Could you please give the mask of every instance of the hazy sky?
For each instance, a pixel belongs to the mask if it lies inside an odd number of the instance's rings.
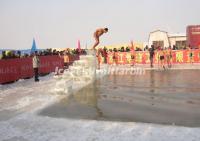
[[[187,25],[200,24],[200,16],[199,12],[200,0],[0,0],[0,49],[27,49],[31,48],[33,38],[35,38],[36,42],[38,48],[54,48],[77,47],[77,40],[80,39],[82,46],[88,45],[88,47],[92,46],[93,40],[93,33],[97,27],[109,27],[109,33],[104,35],[101,39],[101,45],[116,44],[129,42],[132,38],[133,41],[148,41],[149,32],[159,29],[167,31],[170,33],[185,33]]]

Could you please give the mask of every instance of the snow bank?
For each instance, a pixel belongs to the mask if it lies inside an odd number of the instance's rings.
[[[42,77],[40,83],[35,83],[32,79],[24,81],[20,81],[14,84],[0,86],[1,93],[0,96],[0,104],[1,108],[0,115],[0,141],[68,141],[109,141],[113,140],[118,141],[128,141],[132,140],[137,141],[200,141],[200,128],[191,128],[172,126],[153,124],[140,123],[128,122],[106,121],[84,120],[67,119],[47,117],[42,116],[38,115],[38,112],[45,107],[57,101],[66,96],[67,95],[60,95],[53,92],[52,89],[55,85],[56,81],[51,74],[50,76]],[[1,111],[6,109],[7,110],[19,110],[27,107],[33,104],[33,103],[37,103],[32,108],[9,119],[5,120],[1,120]],[[87,84],[80,82],[78,82],[73,84],[73,90],[75,91],[81,88]],[[98,69],[97,74],[97,78],[104,76]],[[8,99],[9,100],[15,103],[13,104],[8,103]]]

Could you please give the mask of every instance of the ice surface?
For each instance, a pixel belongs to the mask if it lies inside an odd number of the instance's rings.
[[[73,90],[72,89],[73,82],[77,81],[80,82],[90,83],[94,81],[96,77],[96,60],[94,56],[90,55],[83,55],[85,56],[80,56],[80,60],[75,61],[72,66],[69,66],[69,69],[64,71],[64,74],[59,76],[55,77],[57,80],[56,86],[55,86],[54,90],[56,93],[65,94],[69,93]]]
[[[104,121],[87,120],[69,119],[46,117],[38,115],[39,111],[66,96],[67,95],[63,95],[57,94],[51,89],[55,87],[58,80],[52,77],[54,75],[48,75],[50,76],[43,77],[39,83],[35,83],[33,79],[30,79],[25,81],[17,82],[13,84],[5,85],[0,86],[0,141],[113,141],[132,141],[130,140],[139,141],[200,141],[200,128],[191,128],[172,126],[167,126],[156,124],[150,124],[130,122]],[[87,84],[75,81],[72,87],[74,91],[78,90]],[[12,114],[6,119],[1,120],[3,118],[2,114],[8,112]],[[98,70],[96,74],[101,74],[100,71],[102,70]],[[13,113],[20,111],[17,115]]]

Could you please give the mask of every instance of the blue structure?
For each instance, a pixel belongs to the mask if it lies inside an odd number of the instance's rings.
[[[33,45],[32,43],[31,53],[35,53],[33,52],[37,51],[35,40],[34,38],[33,41]]]
[[[16,51],[14,52],[20,51],[21,53],[21,55],[28,54],[29,55],[35,52],[36,51],[42,51],[45,49],[37,49],[35,39],[33,39],[33,41],[31,49],[24,49],[20,50],[10,49],[0,49],[0,56],[2,53],[2,51]]]

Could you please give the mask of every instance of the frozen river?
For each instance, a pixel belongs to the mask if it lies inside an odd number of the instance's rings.
[[[143,75],[108,75],[100,79],[66,98],[64,98],[58,102],[55,103],[42,110],[39,114],[51,117],[62,118],[83,119],[87,119],[107,121],[137,122],[153,123],[175,125],[194,127],[200,127],[200,76],[199,78],[200,70],[176,70],[164,71],[152,70],[147,72]]]
[[[132,140],[137,141],[200,141],[199,114],[199,87],[199,75],[200,71],[196,70],[179,70],[159,71],[146,71],[145,75],[125,76],[113,75],[102,77],[91,85],[86,86],[86,83],[80,82],[73,82],[73,91],[72,95],[55,93],[55,88],[57,81],[52,74],[44,77],[40,77],[41,82],[35,83],[33,79],[25,80],[21,80],[13,84],[4,85],[0,85],[0,141],[90,141],[108,141],[112,140],[119,141],[128,141]],[[97,79],[101,76],[97,74]],[[194,67],[200,67],[195,64]]]

